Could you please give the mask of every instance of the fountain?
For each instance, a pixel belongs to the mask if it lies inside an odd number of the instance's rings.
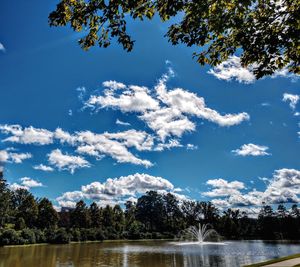
[[[214,242],[209,242],[209,237],[215,237],[212,239],[219,241],[219,234],[214,230],[210,224],[204,224],[201,226],[200,222],[198,227],[194,226],[190,226],[190,227],[184,230],[179,233],[179,239],[186,242],[183,242],[179,243],[180,245],[197,244],[203,245],[210,244],[218,244],[223,245],[226,243]]]

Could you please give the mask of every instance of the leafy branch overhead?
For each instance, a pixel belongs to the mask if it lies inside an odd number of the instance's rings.
[[[188,46],[193,46],[197,51],[193,55],[201,65],[208,64],[215,66],[226,60],[231,54],[240,53],[242,65],[251,69],[258,78],[269,75],[282,68],[286,68],[293,73],[300,74],[300,0],[208,0],[204,1],[194,0],[74,0],[61,0],[58,4],[56,10],[49,15],[49,22],[51,26],[65,26],[69,23],[73,30],[86,32],[85,36],[79,40],[81,47],[86,50],[93,46],[108,47],[114,37],[121,44],[126,51],[131,51],[135,43],[127,31],[127,23],[129,18],[142,20],[147,19],[152,19],[156,13],[164,22],[174,17],[176,22],[169,27],[166,36],[173,45],[182,43]]]

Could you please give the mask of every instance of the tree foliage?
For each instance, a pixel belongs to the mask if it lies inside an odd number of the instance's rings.
[[[283,204],[279,204],[276,210],[267,205],[263,206],[257,218],[249,218],[246,212],[242,212],[237,209],[229,209],[222,211],[209,202],[201,202],[190,200],[181,201],[174,195],[170,193],[161,193],[154,191],[150,191],[139,197],[136,203],[129,201],[125,203],[124,209],[119,205],[102,207],[93,202],[89,207],[83,200],[78,201],[74,209],[63,209],[59,213],[54,209],[52,203],[47,198],[37,199],[27,190],[21,189],[12,192],[2,177],[0,183],[0,199],[5,202],[0,202],[1,221],[0,230],[0,245],[26,244],[47,242],[52,243],[67,243],[71,241],[101,241],[105,239],[150,239],[178,237],[178,233],[190,226],[196,226],[200,223],[210,223],[224,239],[300,239],[300,210],[296,204],[287,209]],[[8,205],[4,210],[2,204]]]
[[[74,31],[83,31],[87,34],[79,40],[81,47],[86,50],[93,46],[108,47],[114,38],[121,44],[126,51],[132,51],[134,44],[132,37],[128,34],[127,25],[129,19],[137,20],[152,19],[156,13],[164,23],[174,17],[165,37],[174,45],[182,43],[197,50],[193,55],[201,65],[208,64],[214,66],[226,60],[231,55],[241,53],[241,61],[244,66],[250,66],[257,78],[274,73],[274,71],[287,67],[290,72],[300,74],[300,0],[208,0],[204,1],[186,0],[126,0],[122,1],[96,0],[60,0],[55,10],[49,16],[49,22],[51,26],[65,26],[69,24]]]

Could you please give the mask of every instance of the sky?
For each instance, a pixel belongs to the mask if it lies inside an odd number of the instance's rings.
[[[82,50],[77,42],[81,35],[68,28],[51,28],[48,24],[48,14],[55,9],[56,1],[41,2],[36,0],[26,1],[17,0],[12,3],[2,2],[0,13],[0,100],[0,163],[4,169],[6,179],[13,190],[22,187],[27,188],[37,197],[47,197],[58,207],[64,206],[73,207],[78,200],[95,201],[100,205],[123,203],[127,200],[135,201],[137,197],[149,190],[157,190],[163,193],[172,192],[181,200],[190,199],[213,202],[218,208],[238,207],[255,213],[263,203],[275,205],[282,202],[298,203],[300,196],[300,162],[299,158],[300,138],[300,97],[298,77],[283,70],[270,77],[256,80],[250,70],[242,67],[238,56],[233,56],[217,67],[201,66],[191,57],[196,48],[188,48],[182,45],[172,46],[164,36],[169,25],[156,18],[152,21],[128,23],[129,31],[136,42],[133,51],[128,54],[116,43],[106,49],[95,47],[87,52]]]

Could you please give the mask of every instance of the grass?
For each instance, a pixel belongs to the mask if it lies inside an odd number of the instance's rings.
[[[243,266],[245,267],[257,267],[264,266],[270,264],[281,262],[287,260],[296,258],[300,258],[300,254],[295,254],[291,255],[284,257],[276,259],[274,259],[267,261],[259,263],[248,265]],[[300,263],[299,265],[295,265],[295,267],[300,267]]]

